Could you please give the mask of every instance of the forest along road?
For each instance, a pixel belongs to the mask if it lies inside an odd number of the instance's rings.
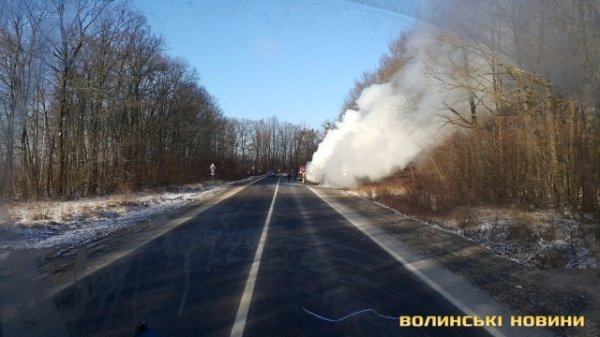
[[[278,178],[263,178],[123,256],[61,287],[51,296],[54,307],[44,318],[53,322],[42,327],[30,311],[26,322],[19,314],[4,318],[0,329],[6,336],[17,330],[29,335],[52,336],[132,336],[137,322],[143,319],[162,336],[473,336],[488,336],[490,332],[482,328],[399,327],[399,315],[463,315],[459,309],[352,224],[307,186]],[[333,321],[364,309],[371,309],[377,312],[363,312],[339,321]]]

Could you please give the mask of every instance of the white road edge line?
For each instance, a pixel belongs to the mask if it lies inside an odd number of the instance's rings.
[[[476,314],[461,301],[447,291],[422,272],[419,267],[405,259],[381,239],[384,235],[383,231],[376,227],[366,228],[366,224],[361,221],[354,216],[347,215],[347,212],[341,210],[339,205],[309,186],[307,186],[312,192],[325,202],[354,226],[379,246],[403,265],[416,276],[432,288],[465,314],[475,316]],[[483,328],[494,337],[505,337],[507,336],[495,328],[490,326],[484,326]]]
[[[247,184],[233,188],[207,200],[206,203],[195,210],[186,213],[180,217],[171,220],[165,225],[163,229],[151,237],[132,248],[119,253],[110,255],[110,258],[105,258],[105,260],[93,266],[88,266],[83,274],[78,275],[77,279],[83,279],[95,273],[113,263],[129,255],[156,238],[162,236],[181,225],[191,220],[212,207],[231,197],[264,178],[264,177],[253,180]],[[60,292],[75,284],[75,280],[68,282],[47,290],[45,297],[54,297]]]
[[[234,324],[229,337],[242,337],[243,335],[251,302],[263,252],[267,237],[268,230],[270,223],[278,191],[280,181],[279,177],[276,187],[270,207],[264,224],[255,255],[246,283],[243,294],[240,301]]]

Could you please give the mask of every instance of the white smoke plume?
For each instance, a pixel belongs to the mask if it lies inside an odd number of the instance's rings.
[[[353,187],[356,183],[357,178],[366,177],[377,179],[389,175],[394,169],[403,167],[420,151],[422,138],[424,129],[416,127],[410,117],[411,108],[407,98],[400,93],[393,83],[373,85],[364,90],[356,103],[359,107],[358,111],[352,110],[347,110],[335,129],[330,130],[314,155],[307,171],[307,178],[312,181],[318,181],[327,185],[339,187]]]
[[[459,109],[465,109],[467,93],[462,87],[470,86],[455,85],[462,80],[446,70],[451,68],[445,60],[451,63],[461,57],[454,49],[435,44],[431,33],[421,33],[409,42],[409,48],[412,52],[412,62],[402,68],[389,83],[375,84],[363,90],[356,104],[358,108],[354,110],[347,110],[334,129],[329,131],[315,153],[307,169],[307,180],[335,187],[355,187],[359,179],[377,180],[392,174],[395,170],[402,169],[438,137],[443,133],[450,131],[450,127],[442,128],[443,120],[440,116],[447,115],[447,104]],[[432,70],[431,55],[436,55],[435,76],[431,76]]]

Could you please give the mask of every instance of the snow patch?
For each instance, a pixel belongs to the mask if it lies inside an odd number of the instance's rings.
[[[143,221],[149,221],[153,218],[168,211],[173,210],[208,199],[226,188],[229,184],[247,182],[244,180],[230,183],[197,184],[166,188],[158,191],[146,191],[124,195],[117,195],[60,202],[47,201],[10,204],[8,208],[8,219],[0,224],[0,260],[4,259],[13,250],[28,248],[53,248],[60,247],[64,249],[87,243],[108,235],[118,230]]]
[[[571,233],[577,231],[579,224],[572,220],[558,218],[555,214],[532,213],[533,217],[541,218],[533,224],[524,225],[513,219],[502,219],[486,216],[477,216],[467,228],[463,228],[459,225],[445,221],[441,225],[425,221],[408,215],[379,202],[375,201],[356,191],[340,190],[344,194],[369,200],[380,206],[391,210],[397,214],[448,233],[460,236],[485,248],[496,254],[510,259],[515,262],[526,265],[535,265],[545,268],[566,268],[593,269],[598,268],[598,264],[593,254],[581,239],[571,239]],[[552,239],[544,238],[545,235],[554,238]],[[552,218],[551,223],[546,222],[551,220],[543,218]]]

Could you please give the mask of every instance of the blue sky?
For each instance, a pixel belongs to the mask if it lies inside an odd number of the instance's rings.
[[[375,68],[381,55],[386,52],[388,43],[413,23],[412,19],[392,11],[341,0],[173,0],[169,1],[149,0],[134,0],[134,4],[148,19],[155,32],[164,38],[170,55],[185,59],[200,73],[200,82],[216,97],[227,116],[254,119],[276,116],[281,120],[318,127],[327,119],[334,119],[338,114],[345,95],[362,72]]]

